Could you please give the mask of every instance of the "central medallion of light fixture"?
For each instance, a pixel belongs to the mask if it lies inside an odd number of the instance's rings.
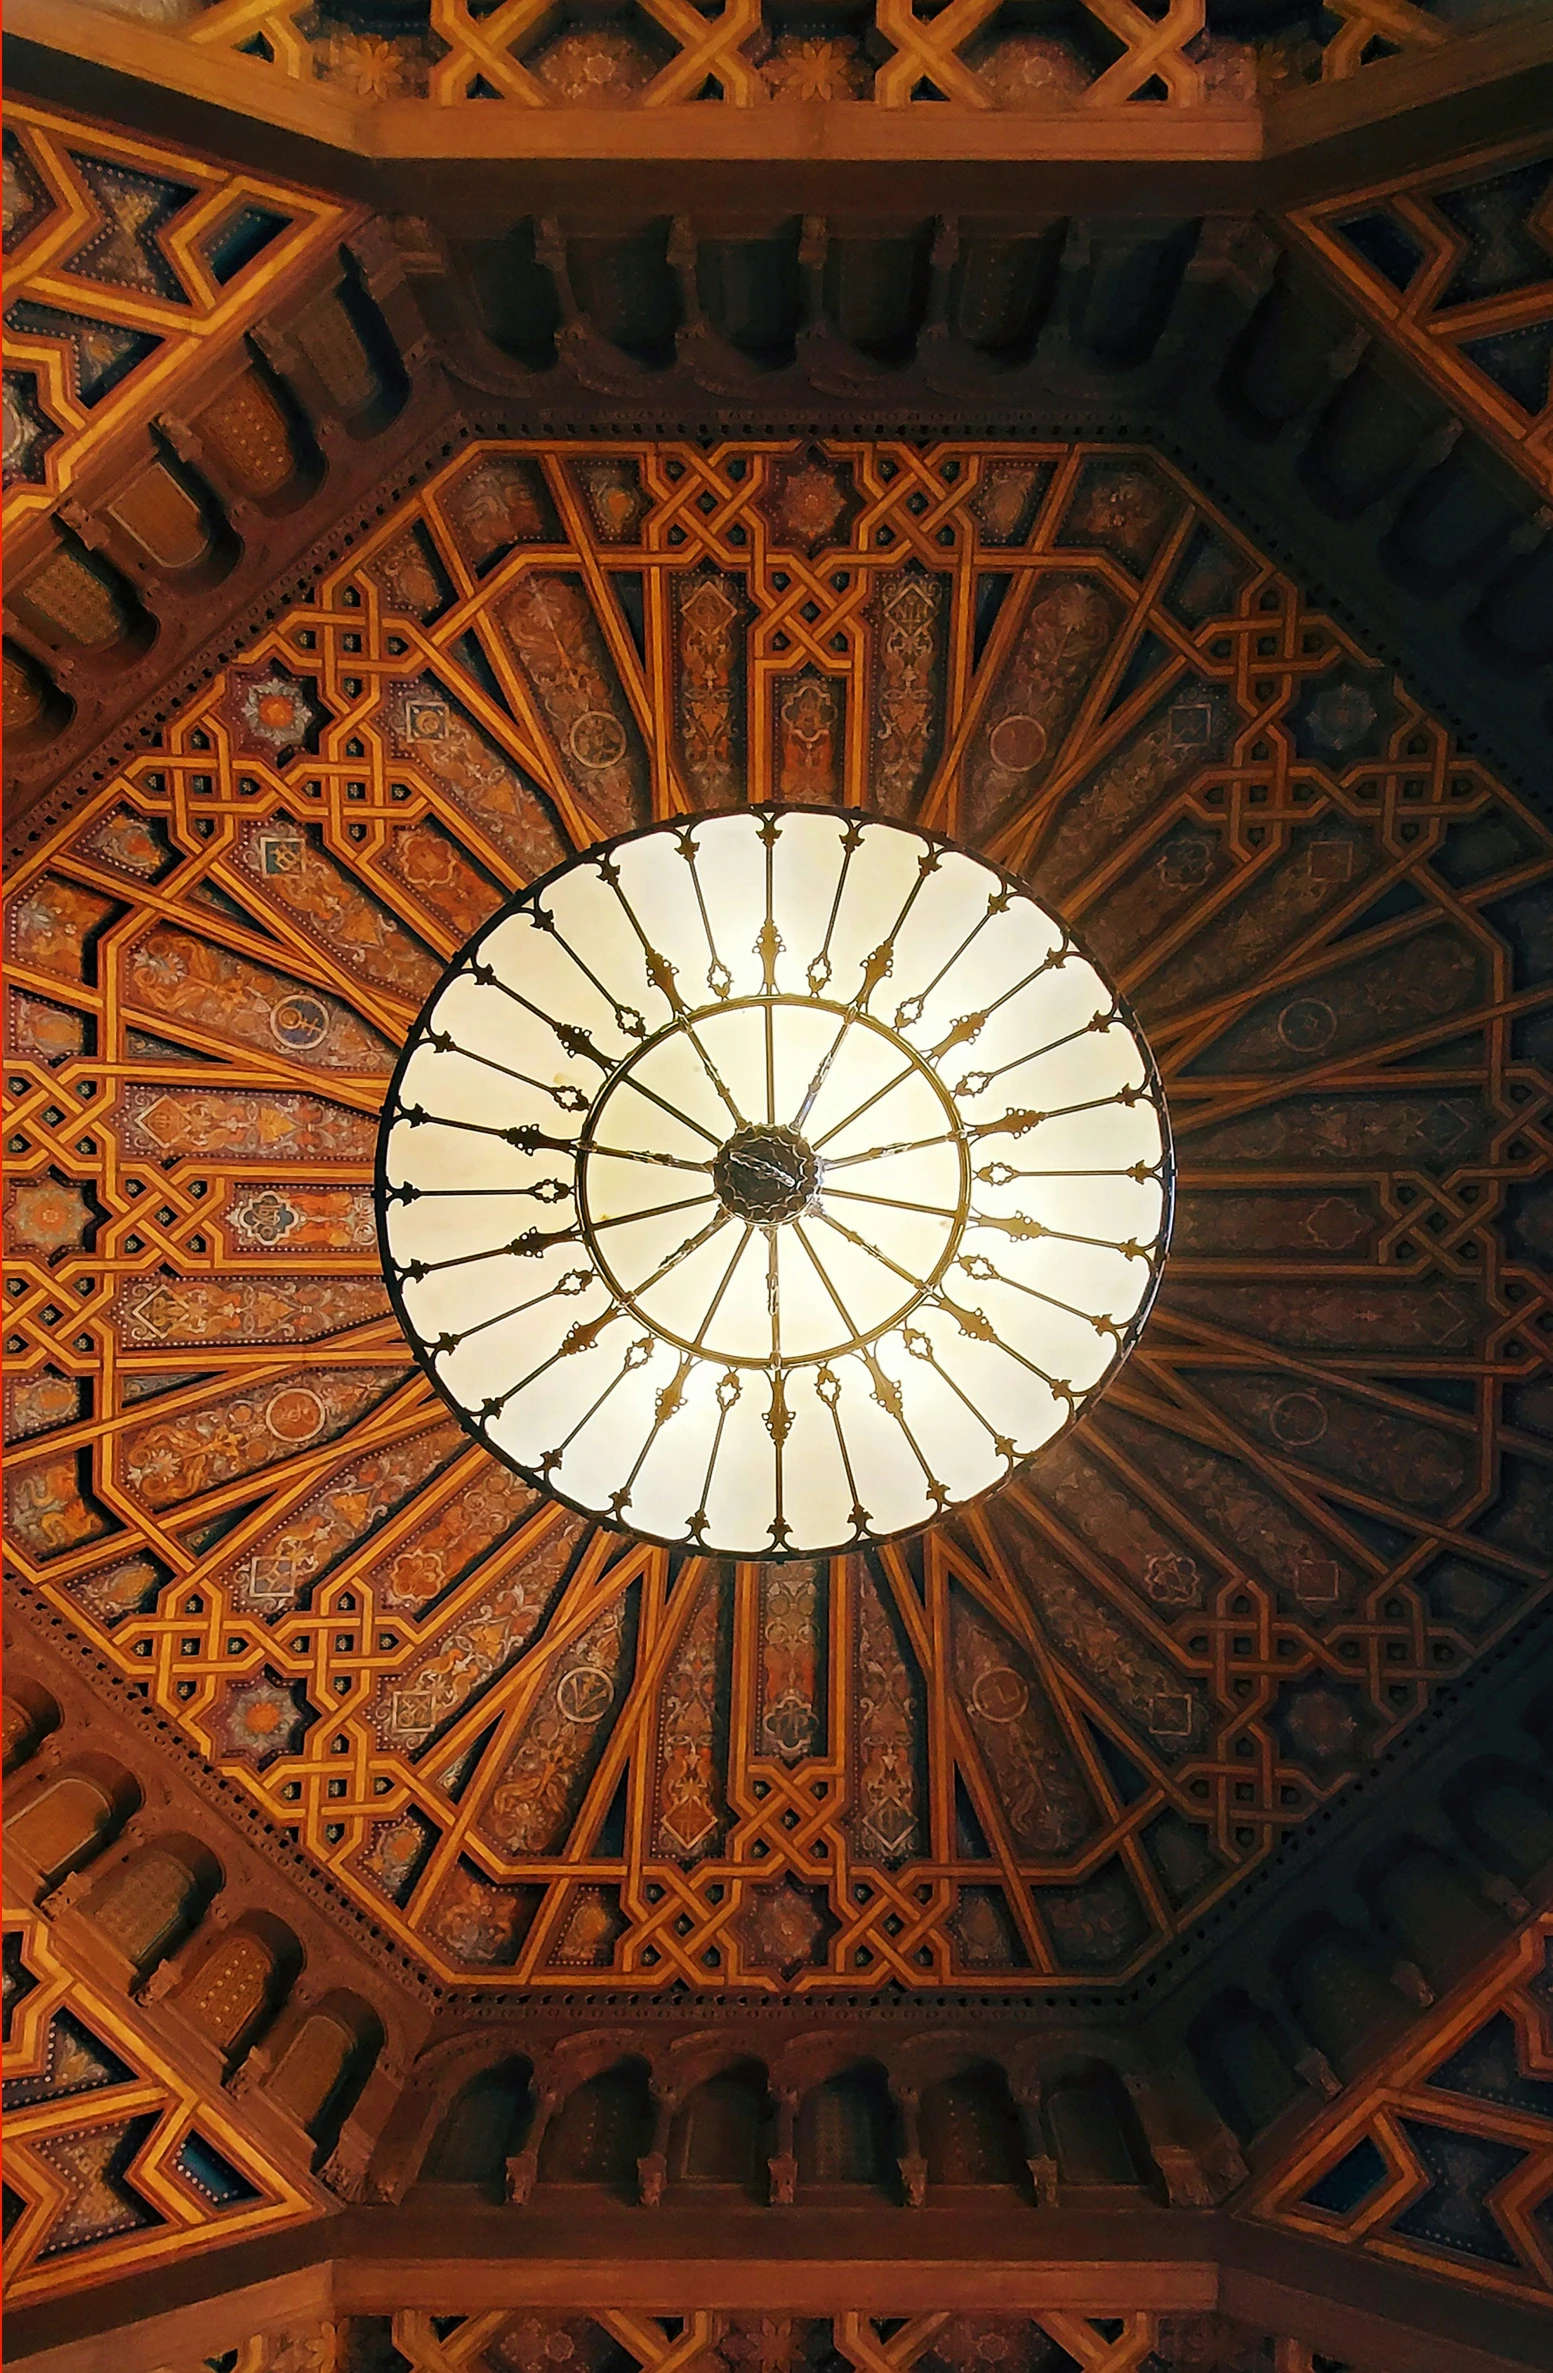
[[[712,1182],[724,1207],[740,1218],[758,1225],[773,1224],[796,1217],[811,1207],[820,1182],[820,1162],[813,1149],[797,1130],[779,1123],[743,1124],[723,1145],[711,1166]]]
[[[590,851],[510,901],[448,969],[400,1059],[380,1134],[378,1196],[385,1272],[419,1359],[466,1426],[506,1462],[564,1501],[643,1536],[738,1557],[814,1556],[907,1531],[995,1486],[1093,1399],[1137,1336],[1160,1274],[1172,1200],[1169,1131],[1156,1071],[1127,1007],[1060,925],[1014,878],[927,832],[834,810],[752,809],[650,828]]]

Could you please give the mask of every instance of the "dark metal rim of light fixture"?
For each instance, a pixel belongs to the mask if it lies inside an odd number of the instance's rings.
[[[549,1499],[608,1531],[682,1553],[741,1563],[815,1562],[915,1537],[940,1522],[964,1515],[996,1497],[1009,1481],[1060,1443],[1107,1390],[1134,1348],[1157,1298],[1172,1233],[1176,1193],[1176,1165],[1169,1110],[1156,1058],[1130,1004],[1099,960],[1072,935],[1027,879],[953,836],[863,808],[828,808],[805,803],[732,803],[678,818],[660,818],[577,850],[505,900],[450,959],[406,1035],[383,1098],[374,1168],[374,1210],[384,1278],[396,1320],[420,1369],[461,1427],[503,1466]],[[450,981],[476,957],[485,940],[515,915],[537,908],[552,885],[582,866],[598,864],[637,841],[669,833],[691,842],[699,828],[728,818],[771,821],[832,813],[863,828],[892,830],[945,856],[964,856],[998,879],[1009,892],[1042,908],[1097,977],[1138,1050],[1145,1077],[1139,1095],[1153,1105],[1162,1137],[1157,1173],[1162,1199],[1160,1222],[1144,1291],[1103,1372],[1078,1398],[1061,1426],[1033,1451],[1013,1461],[983,1489],[934,1514],[893,1530],[867,1531],[822,1547],[775,1545],[747,1555],[700,1545],[693,1537],[665,1535],[601,1513],[598,1507],[574,1498],[547,1476],[522,1464],[491,1438],[487,1423],[458,1399],[438,1374],[433,1357],[408,1315],[398,1266],[388,1249],[387,1216],[394,1193],[386,1177],[388,1138],[398,1117],[402,1078],[418,1046],[428,1016]],[[644,1050],[646,1040],[633,1045],[601,1079],[577,1137],[579,1147],[608,1092]],[[751,1363],[756,1373],[778,1374],[775,1363]],[[774,992],[770,1002],[793,1002]],[[734,1002],[766,1003],[760,996]],[[709,1010],[727,1010],[715,998]]]

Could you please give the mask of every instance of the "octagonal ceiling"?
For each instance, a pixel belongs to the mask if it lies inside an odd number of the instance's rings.
[[[19,1588],[49,1604],[442,1982],[483,1988],[1007,1993],[1118,1981],[1142,1969],[1407,1726],[1548,1587],[1548,1221],[1531,1185],[1546,1145],[1549,834],[1158,454],[1106,444],[898,444],[792,438],[724,443],[484,443],[458,451],[69,821],[9,882],[8,1527]],[[1181,1201],[1163,1289],[1134,1359],[1086,1422],[988,1505],[904,1545],[818,1564],[729,1566],[640,1545],[542,1498],[464,1438],[414,1366],[381,1284],[370,1191],[376,1119],[397,1048],[446,960],[514,888],[605,833],[746,798],[865,805],[945,829],[1025,873],[1121,982],[1160,1057],[1179,1146]]]

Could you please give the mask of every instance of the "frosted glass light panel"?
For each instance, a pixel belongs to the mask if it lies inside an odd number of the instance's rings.
[[[750,809],[646,830],[594,849],[515,898],[451,965],[403,1053],[382,1125],[377,1196],[385,1266],[402,1320],[427,1371],[469,1430],[512,1467],[567,1502],[625,1530],[734,1557],[813,1556],[908,1531],[989,1490],[1063,1429],[1103,1386],[1135,1339],[1160,1275],[1172,1199],[1168,1123],[1153,1061],[1127,1007],[1061,925],[1013,878],[937,837],[889,822],[812,809]]]

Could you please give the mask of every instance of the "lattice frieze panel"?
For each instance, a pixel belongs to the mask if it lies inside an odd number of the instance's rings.
[[[965,2373],[992,2363],[1015,2373],[1220,2373],[1312,2373],[1317,2360],[1297,2342],[1276,2340],[1228,2318],[1132,2312],[1104,2318],[1059,2309],[1032,2316],[927,2312],[894,2319],[849,2313],[827,2318],[694,2312],[679,2320],[608,2310],[594,2314],[490,2312],[457,2320],[404,2310],[390,2319],[391,2343],[416,2373],[498,2373],[560,2362],[620,2373],[675,2373],[693,2364],[706,2373],[810,2373],[822,2366],[861,2373]],[[345,2365],[352,2366],[381,2341],[377,2320],[358,2319],[344,2331]],[[1334,2373],[1351,2370],[1323,2357]]]
[[[1271,2223],[1500,2293],[1553,2296],[1553,1915],[1542,1914],[1334,2103],[1247,2197],[1246,2212]]]
[[[132,2268],[163,2267],[200,2246],[249,2240],[319,2215],[323,2195],[266,2156],[217,2084],[195,2084],[148,2032],[129,2001],[99,1986],[60,1952],[46,1919],[35,1913],[6,1911],[3,1981],[7,2296],[13,2307],[72,2293]]]
[[[4,137],[5,363],[5,521],[7,530],[56,504],[122,432],[151,420],[208,360],[241,340],[286,286],[325,260],[360,214],[323,196],[18,100],[10,104]],[[145,468],[138,483],[116,490],[125,518],[165,562],[175,566],[199,524],[198,505],[167,473]],[[62,560],[45,598],[49,620],[68,630],[95,582],[84,568]],[[283,428],[270,399],[254,396],[244,432],[250,446]],[[54,616],[69,598],[72,616]]]
[[[252,2335],[230,2353],[231,2373],[376,2373],[386,2363],[403,2363],[418,2373],[528,2373],[557,2363],[600,2373],[677,2373],[693,2365],[705,2373],[816,2373],[817,2368],[853,2368],[859,2373],[973,2373],[976,2366],[997,2365],[1012,2373],[1230,2373],[1352,2373],[1352,2368],[1289,2337],[1279,2338],[1222,2315],[1125,2312],[1107,2318],[1057,2310],[1034,2316],[929,2312],[894,2318],[849,2314],[823,2317],[695,2310],[679,2317],[552,2307],[539,2311],[431,2315],[418,2310],[344,2318],[337,2322],[289,2322]]]
[[[999,0],[955,0],[945,8],[919,8],[913,0],[878,0],[875,8],[797,18],[755,0],[734,0],[712,17],[683,0],[637,0],[608,14],[546,0],[499,0],[494,7],[442,0],[395,8],[392,21],[353,0],[304,7],[299,0],[217,0],[189,11],[178,0],[161,12],[162,28],[208,54],[246,62],[231,88],[234,105],[251,75],[316,82],[365,105],[415,98],[443,106],[495,100],[526,108],[858,103],[897,108],[932,99],[971,111],[1097,109],[1133,104],[1248,110],[1266,93],[1347,78],[1380,59],[1432,52],[1472,26],[1471,9],[1438,10],[1423,0],[1334,0],[1322,11],[1297,4],[1255,13],[1202,0],[1079,0],[1034,19]],[[103,0],[144,22],[141,0]]]
[[[10,880],[8,1532],[14,1566],[380,1920],[448,1978],[490,1986],[994,1991],[1120,1979],[1197,1921],[1546,1591],[1549,1530],[1549,835],[1157,456],[1105,445],[667,444],[475,445],[451,461]],[[744,798],[871,803],[952,831],[1026,873],[1121,980],[1160,1055],[1179,1144],[1181,1199],[1162,1293],[1130,1367],[1087,1422],[981,1512],[884,1555],[735,1569],[635,1545],[542,1499],[467,1443],[415,1370],[381,1287],[369,1199],[376,1120],[396,1047],[446,960],[507,892],[603,833]]]
[[[1553,492],[1553,146],[1544,138],[1499,147],[1297,211],[1289,222],[1367,317],[1396,342],[1442,400],[1489,436],[1532,478]]]

